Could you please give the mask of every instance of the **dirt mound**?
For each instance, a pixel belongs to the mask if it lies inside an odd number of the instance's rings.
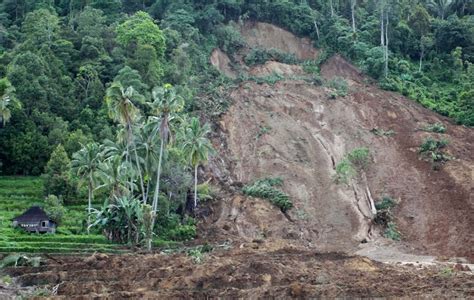
[[[306,74],[301,66],[294,65],[290,65],[273,61],[268,61],[263,65],[252,68],[249,73],[254,76],[265,77],[273,74],[277,74],[285,77],[302,75]]]
[[[49,261],[47,265],[38,268],[24,267],[7,270],[10,274],[17,277],[17,281],[27,286],[36,285],[52,290],[56,287],[57,293],[53,299],[114,299],[131,298],[136,299],[191,298],[288,298],[295,297],[310,298],[415,297],[468,298],[474,296],[472,289],[472,274],[461,271],[446,271],[440,268],[422,268],[384,265],[361,257],[355,257],[334,253],[325,253],[287,248],[271,251],[264,247],[254,244],[243,245],[227,250],[216,250],[204,256],[199,263],[184,254],[163,254],[110,256],[104,257],[105,267],[99,267],[89,263],[83,257],[59,257]]]
[[[277,49],[283,52],[294,54],[297,58],[305,60],[308,59],[316,59],[318,52],[312,45],[311,40],[306,38],[300,38],[285,30],[271,24],[258,22],[246,22],[241,28],[241,34],[251,48],[256,48]]]
[[[236,78],[236,74],[233,70],[231,66],[231,62],[228,56],[223,52],[219,49],[217,48],[212,51],[210,58],[210,63],[220,71],[227,76],[231,78]]]
[[[284,181],[284,190],[291,196],[294,206],[285,220],[272,212],[258,216],[258,222],[274,228],[287,228],[286,232],[277,231],[273,238],[293,239],[292,243],[298,243],[324,251],[354,251],[360,244],[377,238],[372,223],[371,198],[379,199],[387,195],[400,202],[395,210],[395,222],[401,231],[403,240],[414,247],[417,252],[439,255],[472,257],[474,214],[465,212],[473,211],[472,184],[474,141],[474,130],[452,124],[446,119],[397,94],[383,91],[366,83],[356,69],[340,57],[334,57],[322,67],[322,74],[327,79],[338,76],[351,80],[349,96],[329,100],[327,88],[314,86],[300,81],[283,81],[272,86],[247,82],[231,94],[234,104],[220,122],[227,149],[222,158],[227,159],[232,181],[245,184],[263,177],[281,177]],[[343,160],[344,155],[357,147],[369,147],[372,159],[369,169],[350,185],[334,183],[335,166]],[[448,152],[457,159],[448,162],[440,171],[433,170],[429,162],[422,160],[417,152],[424,139],[429,136],[449,139]],[[427,123],[441,122],[447,126],[447,133],[443,135],[425,132],[419,129]],[[240,218],[251,224],[256,217],[246,209],[236,209]],[[374,129],[392,130],[394,135],[374,135]],[[224,214],[216,224],[221,226],[232,218]],[[245,232],[239,231],[242,237],[249,238]]]
[[[362,72],[339,55],[334,55],[326,61],[323,65],[321,69],[321,74],[324,78],[328,79],[336,77],[340,77],[359,83],[363,83],[365,79],[369,79]]]

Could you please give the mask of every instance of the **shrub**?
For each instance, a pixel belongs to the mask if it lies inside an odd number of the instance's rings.
[[[370,152],[368,148],[362,147],[364,148],[357,148],[347,154],[341,162],[336,165],[336,174],[334,180],[338,183],[343,183],[347,184],[349,180],[353,177],[357,175],[357,171],[364,170],[367,168],[370,162]]]
[[[368,148],[364,147],[362,148],[357,148],[355,149],[347,155],[347,157],[351,163],[359,169],[365,169],[368,165],[370,161],[370,152]]]
[[[347,96],[348,92],[348,85],[346,80],[340,77],[335,77],[326,83],[326,86],[334,90],[329,95],[331,99],[333,99],[337,97],[342,97]]]
[[[401,239],[401,234],[398,230],[396,224],[393,222],[389,222],[384,232],[384,236],[388,238],[396,241],[400,241]]]
[[[440,166],[452,158],[442,150],[450,143],[446,139],[437,140],[429,137],[424,140],[419,149],[419,153],[431,162],[434,169],[439,169]]]
[[[46,197],[44,205],[44,209],[47,214],[49,218],[58,224],[60,224],[65,213],[65,209],[63,205],[63,202],[61,198],[54,195],[48,195],[48,197]]]
[[[281,186],[283,182],[281,178],[266,178],[255,181],[253,184],[245,186],[243,189],[244,194],[251,196],[267,199],[274,205],[280,208],[281,212],[285,212],[294,206],[289,199],[288,195],[280,190],[276,189],[275,186]]]
[[[348,159],[343,159],[341,162],[336,165],[336,174],[334,180],[338,183],[345,183],[347,184],[349,179],[356,175],[356,172],[351,163]]]
[[[225,52],[229,54],[233,54],[239,49],[243,47],[245,43],[239,31],[230,23],[229,25],[221,26],[216,30],[216,35],[218,39],[219,47]]]
[[[393,208],[396,204],[396,203],[392,198],[388,196],[384,196],[382,199],[382,201],[376,203],[375,205],[377,210],[387,210]]]
[[[198,197],[201,202],[204,201],[212,200],[214,197],[214,192],[212,188],[209,184],[210,183],[207,182],[197,185]]]
[[[378,136],[391,136],[395,135],[395,131],[391,129],[386,131],[387,130],[377,128],[373,128],[373,129],[369,131]]]
[[[196,226],[194,225],[181,225],[173,229],[168,232],[168,238],[169,238],[176,241],[186,241],[191,240],[196,237]]]
[[[430,124],[424,127],[423,129],[426,131],[438,133],[445,133],[446,131],[446,127],[441,123],[433,123],[435,124]]]
[[[245,56],[244,60],[246,64],[250,66],[259,65],[263,64],[270,60],[288,64],[297,64],[298,60],[294,54],[286,53],[276,49],[272,49],[266,50],[267,49],[254,48]]]

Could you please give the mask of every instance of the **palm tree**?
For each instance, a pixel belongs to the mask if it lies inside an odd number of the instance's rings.
[[[83,182],[87,182],[88,188],[88,224],[87,231],[89,235],[89,228],[91,224],[90,218],[92,206],[93,194],[95,182],[96,173],[101,159],[101,146],[96,143],[90,143],[82,147],[82,149],[77,152],[73,154],[73,159],[71,163],[72,171],[77,175],[81,177]]]
[[[103,158],[103,162],[100,163],[97,174],[101,184],[95,188],[96,190],[103,189],[110,191],[110,199],[114,199],[114,197],[120,197],[126,195],[135,188],[135,184],[132,181],[133,187],[130,186],[130,182],[128,180],[132,175],[133,169],[128,161],[123,162],[123,157],[126,152],[126,144],[119,142],[116,143],[110,140],[105,140],[103,144],[103,149],[101,154]]]
[[[11,117],[11,112],[10,107],[21,108],[21,103],[14,98],[13,94],[15,90],[7,78],[2,78],[0,81],[0,122],[1,120],[4,127]]]
[[[188,127],[187,125],[182,135],[182,148],[185,156],[188,160],[191,165],[194,169],[194,206],[196,209],[197,203],[197,173],[198,167],[201,163],[205,163],[208,159],[209,153],[214,151],[212,145],[207,137],[210,131],[210,126],[207,124],[201,127],[199,119],[193,116],[190,123]]]
[[[157,173],[155,189],[152,206],[153,212],[153,226],[155,223],[158,203],[160,183],[161,168],[164,148],[165,144],[169,143],[170,135],[169,119],[171,113],[176,113],[181,111],[184,107],[184,99],[177,95],[175,90],[170,84],[166,84],[162,87],[155,87],[152,92],[153,101],[150,105],[152,109],[153,114],[161,118],[159,125],[159,132],[161,140]]]
[[[139,110],[131,100],[141,101],[144,98],[131,86],[125,89],[120,82],[114,82],[107,90],[105,99],[108,107],[111,118],[123,125],[125,129],[126,137],[126,151],[125,160],[131,163],[130,154],[130,146],[134,146],[133,124],[139,114]],[[137,152],[136,147],[134,147],[134,154],[142,191],[143,201],[146,201],[143,179],[140,165],[140,161]],[[130,187],[133,187],[132,183]]]
[[[439,17],[444,20],[445,17],[448,12],[453,1],[454,0],[432,0],[427,3],[428,7],[429,8]]]
[[[137,141],[136,145],[140,152],[144,162],[144,173],[145,189],[145,193],[147,200],[149,194],[152,181],[154,167],[159,160],[159,143],[160,145],[159,127],[160,119],[156,117],[150,116],[145,124],[141,127],[138,135],[137,136]]]

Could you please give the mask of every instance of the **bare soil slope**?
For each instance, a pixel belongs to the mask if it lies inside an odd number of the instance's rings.
[[[335,56],[323,64],[321,74],[327,81],[337,76],[344,78],[349,84],[349,96],[329,100],[329,88],[309,84],[303,81],[287,80],[271,85],[245,82],[231,94],[234,104],[221,121],[221,156],[227,163],[231,181],[242,185],[264,177],[281,177],[284,181],[284,189],[292,198],[295,207],[286,215],[268,205],[238,196],[227,201],[215,225],[246,239],[253,239],[263,237],[312,247],[324,251],[355,251],[361,243],[377,239],[381,236],[372,225],[373,211],[370,200],[390,196],[399,202],[395,210],[396,222],[402,234],[403,241],[418,253],[474,258],[473,245],[474,212],[473,183],[474,161],[474,130],[453,124],[448,120],[397,94],[380,90],[362,75],[360,71],[339,56]],[[335,167],[346,154],[357,147],[370,148],[372,159],[369,169],[347,185],[334,183]],[[430,163],[421,159],[418,149],[427,136],[449,140],[448,153],[455,158],[436,172]],[[258,37],[272,36],[276,30],[267,24],[255,24],[243,28],[243,36],[260,42],[259,46],[270,46]],[[432,133],[421,130],[426,124],[440,122],[448,128],[445,134]],[[281,70],[283,65],[270,62],[256,70],[253,74],[268,74],[270,69]],[[373,129],[395,131],[394,136],[380,136],[373,133]],[[284,48],[286,43],[274,38],[271,47]],[[303,57],[307,50],[300,50],[294,52]],[[292,70],[297,66],[285,66],[285,70]]]
[[[284,190],[290,194],[295,206],[289,213],[290,218],[279,218],[279,212],[258,217],[258,223],[265,223],[272,231],[285,232],[270,236],[302,241],[321,250],[342,251],[351,251],[361,242],[376,238],[371,229],[372,217],[369,194],[378,199],[387,194],[400,201],[396,211],[396,222],[399,226],[404,240],[431,254],[451,256],[472,256],[474,218],[472,191],[473,149],[474,133],[472,129],[451,125],[449,121],[396,94],[383,91],[374,86],[361,83],[360,77],[347,77],[350,83],[350,95],[333,100],[328,99],[328,90],[323,87],[315,87],[301,81],[282,81],[273,86],[247,82],[231,94],[235,103],[220,123],[229,147],[222,154],[230,158],[229,164],[234,181],[245,183],[264,177],[281,177],[284,181]],[[341,162],[345,154],[358,147],[369,147],[373,160],[366,174],[348,186],[334,183],[336,163]],[[426,136],[449,139],[450,143],[448,150],[456,159],[447,163],[441,170],[434,171],[429,162],[423,161],[417,151]],[[323,76],[330,78],[332,72],[347,65],[352,75],[352,67],[336,56],[323,67]],[[433,122],[442,122],[448,127],[447,133],[442,135],[424,132],[419,129]],[[395,135],[391,137],[374,135],[371,129],[394,130]],[[266,234],[260,230],[252,233],[251,238]],[[343,71],[335,75],[346,76]],[[251,209],[250,215],[258,214]]]

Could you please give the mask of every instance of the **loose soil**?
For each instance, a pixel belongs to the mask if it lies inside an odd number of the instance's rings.
[[[271,251],[263,245],[256,243],[246,243],[229,250],[216,250],[205,256],[202,264],[196,264],[191,257],[181,254],[127,255],[117,256],[98,255],[90,257],[58,257],[43,267],[9,269],[11,276],[17,276],[17,282],[26,285],[33,285],[50,290],[56,289],[57,293],[53,299],[120,299],[195,298],[199,299],[218,298],[243,298],[247,299],[268,298],[286,299],[291,298],[307,298],[322,297],[326,298],[391,297],[432,297],[448,299],[458,297],[474,297],[473,277],[466,272],[437,267],[393,266],[372,261],[366,258],[338,253],[322,253],[289,247]]]

